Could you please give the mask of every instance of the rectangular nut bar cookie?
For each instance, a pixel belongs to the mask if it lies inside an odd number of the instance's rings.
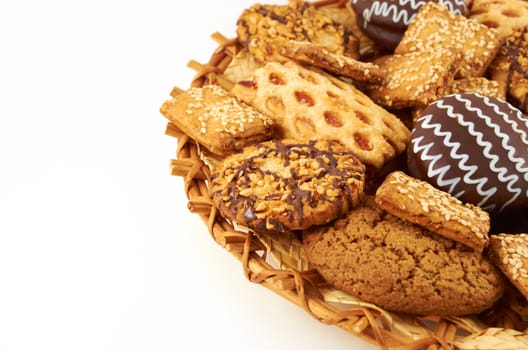
[[[394,215],[428,229],[447,238],[457,241],[478,251],[482,252],[489,242],[490,218],[488,213],[482,209],[474,205],[462,202],[448,193],[435,188],[428,183],[412,177],[400,171],[396,171],[388,175],[376,192],[375,201],[381,208]]]
[[[344,27],[334,22],[315,6],[306,6],[301,9],[291,5],[281,5],[261,4],[257,3],[242,12],[237,21],[237,36],[240,43],[250,51],[259,62],[276,61],[285,61],[278,51],[278,47],[281,43],[291,40],[304,40],[319,45],[336,54],[347,54],[356,47],[348,47],[345,43],[349,42],[349,37],[353,37]]]
[[[263,141],[271,138],[273,134],[273,123],[271,119],[239,100],[226,90],[217,85],[207,85],[201,88],[195,87],[176,95],[171,99],[164,102],[160,109],[161,113],[181,130],[205,147],[214,154],[225,156],[257,142]]]

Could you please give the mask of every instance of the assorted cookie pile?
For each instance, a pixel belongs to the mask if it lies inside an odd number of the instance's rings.
[[[256,4],[242,11],[236,24],[239,50],[223,73],[223,84],[212,84],[180,91],[162,105],[160,113],[199,144],[210,163],[209,192],[212,203],[228,222],[262,233],[269,231],[295,234],[301,240],[309,262],[329,284],[353,296],[392,311],[421,315],[459,316],[483,312],[499,301],[507,286],[513,286],[528,299],[528,116],[528,2],[519,0],[441,1],[352,1],[346,6],[320,7],[315,3],[290,2],[284,5]]]

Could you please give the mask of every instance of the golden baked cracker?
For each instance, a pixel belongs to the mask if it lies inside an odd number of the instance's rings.
[[[224,218],[243,226],[256,230],[269,230],[281,232],[304,229],[314,225],[325,224],[346,213],[358,204],[363,195],[364,177],[365,167],[355,156],[339,142],[319,139],[304,143],[292,140],[276,140],[263,142],[245,148],[240,152],[225,158],[215,168],[210,178],[209,193],[213,202]]]
[[[489,247],[488,251],[491,259],[500,269],[510,281],[521,293],[524,297],[528,299],[528,233],[518,233],[514,234],[500,233],[490,237]]]
[[[447,238],[457,241],[481,253],[487,245],[489,240],[490,218],[488,213],[475,205],[464,203],[449,194],[434,187],[428,183],[412,177],[401,171],[395,171],[388,175],[376,192],[375,201],[381,208],[396,216],[419,225]]]
[[[444,95],[453,94],[458,94],[470,92],[479,94],[484,96],[488,96],[498,98],[504,100],[506,99],[506,84],[492,79],[488,79],[484,77],[469,77],[471,78],[454,79],[447,87]],[[422,105],[420,106],[414,106],[411,110],[411,124],[413,125],[420,116],[427,105]]]
[[[433,2],[428,2],[419,9],[414,19],[409,25],[394,53],[400,54],[417,51],[437,51],[443,48],[455,48],[462,53],[462,60],[458,77],[471,77],[482,76],[499,49],[501,43],[499,35],[495,30],[489,28],[484,25],[452,12],[444,5]]]
[[[335,139],[343,143],[357,155],[363,163],[379,168],[385,163],[403,152],[410,137],[410,131],[397,117],[376,104],[367,96],[352,85],[323,72],[305,68],[292,61],[283,64],[276,62],[269,62],[263,67],[256,70],[252,80],[238,82],[231,91],[239,98],[274,119],[279,137],[301,140],[308,140],[312,138]]]
[[[291,5],[266,5],[257,3],[242,12],[237,21],[237,34],[239,42],[251,52],[258,61],[264,62],[272,60],[284,60],[277,51],[277,46],[283,42],[291,40],[308,41],[324,47],[333,53],[342,54],[348,54],[348,48],[345,44],[349,35],[341,25],[335,23],[313,6],[304,6],[300,8]]]
[[[505,85],[495,80],[488,79],[484,77],[472,77],[470,78],[456,79],[451,82],[446,89],[444,95],[453,94],[458,94],[470,92],[479,94],[484,96],[488,96],[498,98],[504,100],[506,99],[506,90]],[[428,105],[421,105],[419,106],[414,106],[410,111],[411,126],[408,127],[411,129],[416,121],[421,115],[423,111]]]
[[[471,78],[456,79],[452,82],[448,88],[448,94],[458,94],[470,92],[479,94],[485,96],[493,97],[505,100],[506,98],[505,90],[498,81],[488,79],[484,77],[469,77]]]
[[[348,77],[361,82],[367,82],[370,84],[380,84],[385,79],[379,66],[370,62],[362,62],[347,56],[333,53],[321,46],[315,45],[309,42],[292,40],[284,43],[279,46],[279,53],[284,56],[295,60],[304,63],[318,67],[338,75]]]
[[[203,87],[194,87],[176,95],[162,104],[160,112],[181,130],[215,154],[224,156],[239,150],[248,145],[269,139],[273,136],[273,123],[271,119],[239,100],[229,92],[217,85],[207,85]]]
[[[455,50],[451,48],[438,48],[437,50],[425,51],[416,51],[385,56],[374,61],[381,69],[385,77],[385,82],[378,86],[369,86],[366,93],[377,103],[388,108],[397,109],[426,105],[444,95],[453,79],[461,63],[461,55]]]
[[[521,30],[528,24],[528,2],[520,0],[474,0],[469,14],[469,18],[496,30],[499,34],[501,38],[505,38],[513,34],[513,32]]]

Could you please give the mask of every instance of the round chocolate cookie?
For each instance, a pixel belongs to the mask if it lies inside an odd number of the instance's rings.
[[[365,167],[347,148],[335,141],[320,140],[303,143],[291,140],[273,140],[247,147],[240,153],[225,158],[216,168],[210,178],[209,193],[214,204],[224,218],[241,225],[257,230],[287,231],[304,229],[310,226],[324,224],[346,213],[358,203],[363,194],[365,174]]]
[[[505,101],[472,93],[464,93],[445,96],[429,105],[417,120],[411,136],[411,143],[407,150],[407,162],[410,175],[428,182],[465,202],[478,205],[492,214],[497,214],[507,209],[528,208],[528,118]]]
[[[326,281],[335,287],[363,301],[370,302],[389,310],[420,315],[456,316],[481,312],[492,306],[502,295],[504,288],[504,280],[500,272],[484,255],[453,241],[385,212],[376,205],[371,196],[365,196],[365,203],[355,208],[346,216],[336,220],[330,225],[315,227],[303,232],[303,245],[308,259]]]
[[[356,20],[359,27],[364,33],[376,43],[387,49],[392,50],[397,46],[409,24],[412,20],[421,6],[428,1],[418,0],[382,0],[378,1],[356,0],[351,0],[351,4],[356,14]],[[462,0],[432,0],[447,6],[453,13],[465,15],[467,11],[466,1]]]

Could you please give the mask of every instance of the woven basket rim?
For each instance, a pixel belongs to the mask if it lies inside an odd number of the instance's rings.
[[[390,312],[371,304],[358,302],[350,306],[339,302],[339,292],[328,287],[317,273],[298,262],[299,267],[285,261],[294,249],[299,249],[294,237],[272,237],[237,229],[218,214],[209,197],[207,183],[211,171],[204,158],[204,152],[193,139],[168,122],[165,134],[177,138],[176,158],[171,160],[171,175],[184,177],[184,188],[190,212],[199,216],[207,227],[212,239],[241,263],[244,274],[249,281],[259,284],[302,308],[310,315],[322,323],[337,326],[363,340],[384,349],[469,349],[498,348],[503,349],[528,348],[528,332],[514,329],[524,323],[520,316],[511,310],[498,310],[489,317],[504,318],[497,326],[487,326],[476,316],[450,318],[409,316]],[[217,84],[229,89],[234,84],[221,75],[231,60],[242,48],[235,38],[227,38],[218,32],[210,35],[218,45],[206,64],[191,60],[187,66],[197,72],[189,87],[198,87],[208,84]],[[299,7],[308,4],[319,7],[349,7],[349,1],[329,0],[313,2],[305,2],[301,0],[289,0],[290,5]],[[325,300],[323,293],[325,286],[329,288],[333,301]],[[181,87],[175,87],[170,94],[174,96],[183,91]],[[278,258],[273,253],[281,254],[285,254]]]

